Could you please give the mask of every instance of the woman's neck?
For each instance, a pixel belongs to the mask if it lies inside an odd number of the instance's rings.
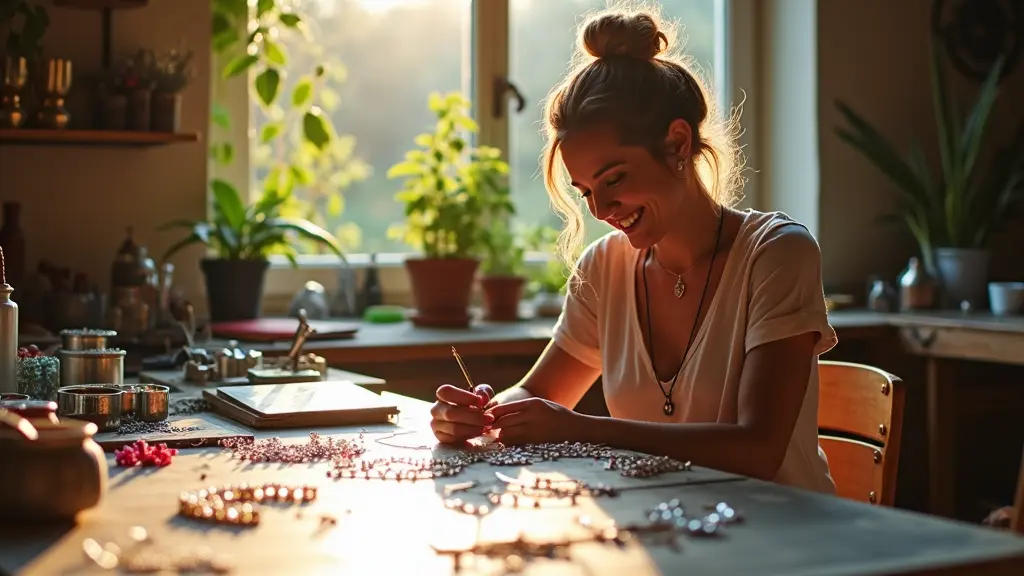
[[[687,210],[685,218],[680,218],[678,226],[674,226],[655,246],[655,254],[660,265],[673,272],[680,273],[691,269],[702,259],[710,257],[718,240],[720,221],[725,215],[721,212],[726,210],[702,193],[699,197],[701,200]]]

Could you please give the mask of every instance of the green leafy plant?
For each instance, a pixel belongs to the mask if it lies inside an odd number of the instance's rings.
[[[208,221],[178,220],[165,225],[163,229],[182,228],[188,231],[188,236],[170,247],[164,255],[165,260],[186,246],[197,244],[203,244],[213,251],[218,258],[226,260],[264,260],[272,253],[283,253],[294,265],[296,253],[292,236],[319,244],[324,246],[344,260],[344,254],[338,242],[329,232],[305,219],[279,215],[286,197],[271,193],[264,193],[260,200],[247,207],[235,188],[220,180],[215,180],[211,185],[214,198],[213,205],[213,217]]]
[[[527,277],[530,281],[528,288],[531,293],[565,294],[569,273],[561,259],[554,256],[558,238],[558,231],[552,227],[538,225],[526,229],[523,233],[523,244],[526,251],[549,255],[550,259],[542,266],[527,271]]]
[[[259,0],[251,8],[246,0],[214,0],[212,6],[212,32],[214,53],[229,58],[220,74],[224,80],[249,75],[250,93],[257,104],[258,139],[253,142],[252,166],[258,174],[260,199],[257,204],[272,204],[278,217],[304,221],[320,230],[324,224],[323,215],[340,216],[344,206],[342,192],[351,183],[365,178],[370,170],[353,156],[354,139],[337,133],[328,113],[337,103],[337,94],[330,89],[330,81],[338,82],[345,72],[339,63],[324,57],[306,24],[306,16],[291,8],[294,3],[272,0]],[[290,244],[275,243],[273,249],[293,260],[296,252],[339,252],[334,248],[346,245],[330,234],[331,244],[293,229],[297,234]],[[284,38],[297,38],[296,44],[316,60],[307,73],[290,79],[286,73],[290,58]],[[228,139],[211,143],[210,154],[216,166],[227,166],[234,161],[234,147]],[[215,101],[211,115],[216,133],[230,131],[232,120],[229,108]],[[350,245],[358,242],[358,228],[353,225],[338,227]],[[229,189],[238,197],[242,197],[230,182],[220,179],[212,183],[215,191]]]
[[[501,158],[500,150],[488,146],[470,147],[466,138],[479,129],[469,114],[470,102],[457,91],[444,95],[434,93],[429,97],[429,107],[437,119],[435,132],[417,135],[415,142],[418,148],[407,152],[405,159],[388,169],[388,177],[405,179],[403,188],[395,198],[405,205],[406,223],[389,229],[389,237],[401,239],[415,249],[422,251],[427,258],[476,258],[485,245],[484,231],[490,222],[515,213],[505,181],[510,167]]]
[[[195,69],[192,63],[194,55],[192,49],[174,47],[162,54],[156,55],[153,62],[153,69],[152,73],[154,84],[154,90],[159,93],[168,94],[175,94],[184,90],[195,76]]]
[[[941,43],[933,39],[931,64],[934,106],[937,120],[941,170],[938,178],[934,180],[919,143],[914,143],[905,159],[876,128],[840,100],[835,103],[849,126],[836,129],[839,138],[858,151],[896,186],[902,218],[915,238],[928,268],[934,271],[933,249],[938,248],[986,248],[994,234],[1005,221],[1024,191],[1024,130],[1018,129],[1015,137],[995,154],[991,165],[984,170],[979,168],[979,157],[986,140],[986,129],[991,111],[998,94],[998,85],[1004,62],[1002,58],[997,61],[982,84],[975,103],[966,117],[962,117],[954,99],[949,94],[940,53]]]
[[[49,16],[45,7],[32,4],[25,0],[0,0],[0,28],[7,28],[8,34],[5,43],[5,50],[8,56],[15,57],[23,57],[30,60],[37,58],[42,55],[42,40],[50,24]]]
[[[493,221],[482,232],[482,244],[486,250],[482,264],[482,270],[485,275],[496,276],[518,276],[524,273],[526,246],[522,235],[509,223],[508,218],[498,218]]]

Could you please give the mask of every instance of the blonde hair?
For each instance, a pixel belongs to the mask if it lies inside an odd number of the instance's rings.
[[[566,78],[550,92],[545,108],[545,144],[543,160],[545,182],[553,207],[565,223],[558,240],[558,254],[569,267],[571,279],[577,278],[576,259],[582,246],[585,232],[583,214],[560,157],[559,147],[570,133],[606,125],[612,128],[623,145],[643,146],[658,160],[665,158],[664,143],[670,123],[681,118],[689,124],[692,136],[691,157],[700,187],[721,207],[737,202],[744,183],[740,175],[742,159],[737,145],[739,107],[727,119],[719,116],[715,99],[710,97],[706,84],[693,70],[692,58],[668,52],[674,39],[674,28],[663,23],[656,11],[650,8],[636,7],[604,10],[590,15],[579,29],[576,54]]]

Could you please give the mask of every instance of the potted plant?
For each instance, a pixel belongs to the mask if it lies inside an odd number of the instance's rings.
[[[0,64],[0,92],[4,92],[4,101],[0,108],[0,128],[18,128],[24,123],[25,114],[20,102],[22,92],[27,82],[30,68],[35,66],[42,53],[42,39],[50,23],[46,8],[34,5],[24,0],[8,0],[0,2],[0,29],[8,29]]]
[[[985,299],[990,244],[994,234],[1005,222],[1024,191],[1024,129],[1019,128],[1010,142],[998,150],[989,166],[981,167],[978,162],[981,150],[987,141],[987,122],[997,95],[1004,59],[997,61],[982,84],[976,101],[966,117],[961,117],[949,94],[939,51],[941,42],[932,40],[932,72],[933,96],[938,128],[941,171],[937,179],[931,175],[920,146],[914,145],[904,159],[880,132],[842,101],[835,103],[849,126],[836,129],[838,136],[860,153],[896,186],[902,218],[917,242],[927,269],[942,282],[947,304],[958,305],[965,300],[978,307]]]
[[[152,131],[173,133],[179,131],[180,126],[182,99],[181,93],[187,86],[194,76],[195,71],[192,65],[193,54],[191,50],[173,48],[158,57],[154,60],[151,127]]]
[[[126,59],[122,75],[121,85],[127,96],[127,128],[136,131],[148,131],[151,125],[152,109],[152,95],[154,84],[155,56],[151,50],[139,49],[134,55]]]
[[[482,266],[482,276],[480,283],[483,292],[485,319],[496,322],[511,322],[519,320],[519,307],[526,281],[523,268],[524,264],[525,248],[521,238],[511,227],[507,217],[493,219],[490,226],[484,230],[485,255]]]
[[[192,244],[204,244],[214,256],[204,258],[201,263],[205,278],[210,318],[213,322],[255,318],[259,316],[265,274],[269,264],[268,256],[273,253],[283,254],[295,265],[296,254],[291,238],[303,239],[324,246],[344,260],[344,255],[336,238],[324,229],[302,218],[284,217],[279,214],[290,196],[266,189],[258,201],[247,207],[236,189],[230,183],[215,179],[211,184],[213,195],[213,217],[208,221],[177,221],[167,224],[162,228],[185,228],[189,234],[168,249],[164,256],[164,261],[181,249]]]
[[[464,327],[470,325],[469,300],[479,262],[483,230],[498,198],[508,195],[503,183],[509,167],[500,157],[500,151],[490,147],[469,147],[467,136],[478,128],[468,113],[470,103],[460,93],[454,92],[443,96],[435,93],[430,96],[429,107],[437,119],[435,131],[416,136],[417,148],[408,152],[404,160],[389,168],[388,177],[405,179],[403,189],[395,196],[405,207],[406,221],[404,225],[393,227],[389,235],[400,238],[424,255],[405,259],[405,265],[410,279],[416,311],[411,320],[419,326]]]
[[[550,259],[543,266],[530,270],[528,274],[529,284],[529,292],[533,294],[533,303],[536,316],[541,317],[554,317],[560,315],[565,300],[568,271],[562,261],[554,256],[558,233],[556,229],[546,226],[533,226],[524,235],[524,245],[527,251],[548,255]]]

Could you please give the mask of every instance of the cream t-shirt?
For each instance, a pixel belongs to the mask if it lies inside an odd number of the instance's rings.
[[[828,322],[821,279],[821,259],[819,245],[807,229],[781,213],[765,213],[749,210],[729,251],[723,275],[672,392],[677,411],[671,416],[663,415],[664,396],[660,390],[642,336],[636,306],[634,274],[642,253],[631,246],[624,234],[616,230],[593,243],[584,252],[579,262],[582,283],[570,292],[552,338],[559,347],[587,365],[601,369],[605,400],[612,417],[639,421],[688,423],[699,422],[736,423],[739,389],[746,353],[759,345],[808,332],[818,333],[814,358],[832,348],[838,339]],[[818,373],[815,360],[800,413],[785,457],[774,481],[831,495],[835,493],[826,458],[817,441]]]

